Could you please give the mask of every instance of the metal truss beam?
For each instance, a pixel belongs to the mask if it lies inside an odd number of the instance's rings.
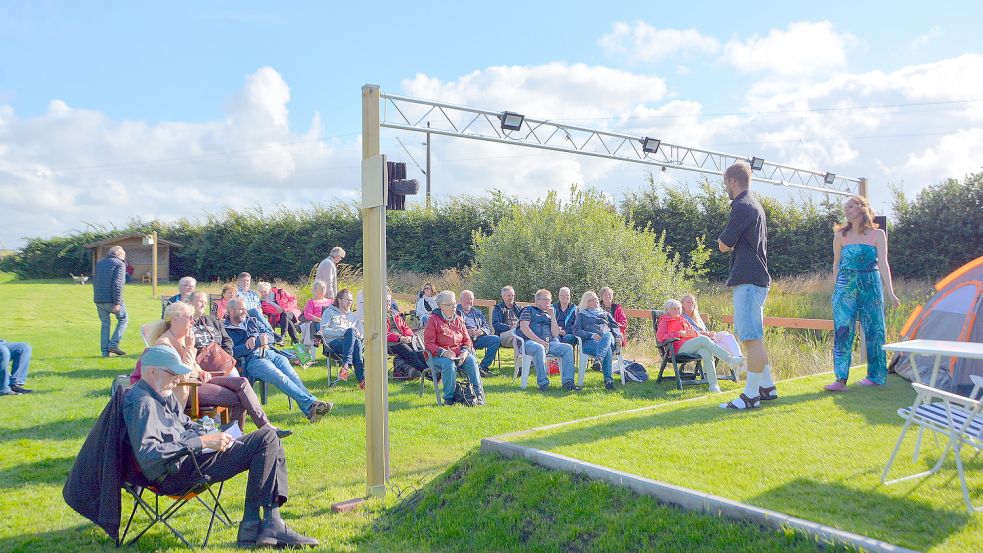
[[[420,132],[520,146],[683,170],[719,176],[726,168],[738,161],[750,161],[751,157],[677,145],[662,141],[654,154],[642,150],[642,137],[599,130],[556,122],[525,117],[518,131],[506,131],[501,128],[500,112],[383,93],[380,97],[381,127],[399,130]],[[765,160],[761,169],[753,172],[753,180],[775,185],[846,196],[860,193],[861,179],[836,175],[831,184],[825,182],[827,173],[774,163]]]

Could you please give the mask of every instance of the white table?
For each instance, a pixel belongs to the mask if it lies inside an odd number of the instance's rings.
[[[918,339],[883,345],[884,351],[903,352],[915,355],[935,356],[934,367],[927,385],[934,388],[942,359],[956,357],[983,360],[983,343]],[[924,430],[924,426],[919,431],[912,460],[917,462]],[[912,362],[912,370],[916,382],[921,384],[920,373],[916,364]]]
[[[916,355],[935,356],[935,362],[928,385],[934,387],[938,372],[943,358],[957,357],[983,360],[983,343],[918,339],[883,345],[884,351],[902,352]],[[912,362],[915,381],[921,383],[919,372],[916,365]]]

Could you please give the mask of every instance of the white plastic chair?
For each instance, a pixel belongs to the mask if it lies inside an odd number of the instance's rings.
[[[917,383],[911,383],[917,392],[914,404],[910,407],[899,409],[897,414],[906,420],[899,438],[881,477],[882,484],[890,484],[930,476],[939,471],[951,451],[953,452],[966,506],[970,514],[978,511],[983,512],[983,506],[974,506],[971,501],[961,456],[961,447],[967,446],[978,450],[972,460],[976,460],[983,449],[983,403],[978,396],[983,386],[983,377],[971,375],[974,386],[969,398],[965,397]],[[908,430],[914,424],[942,436],[947,442],[937,462],[930,470],[888,481],[887,476]]]
[[[584,351],[583,346],[583,341],[581,337],[576,336],[577,342],[577,348],[579,352],[579,366],[578,381],[577,385],[582,387],[584,383],[586,368],[595,358]],[[626,383],[621,347],[617,347],[612,357],[612,372],[619,368],[622,386]]]
[[[533,362],[533,356],[525,353],[525,340],[515,333],[514,338],[514,346],[516,363],[512,381],[514,381],[519,375],[521,369],[521,377],[520,388],[526,388],[528,384],[528,379],[530,368]],[[559,358],[558,357],[547,354],[545,359],[548,366],[550,359],[556,359],[559,363]]]

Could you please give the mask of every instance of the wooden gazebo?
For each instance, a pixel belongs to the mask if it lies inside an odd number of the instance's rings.
[[[109,249],[114,246],[121,246],[126,253],[126,262],[134,267],[133,278],[139,282],[144,275],[149,275],[152,271],[152,245],[143,245],[145,235],[140,233],[131,233],[84,245],[85,249],[92,250],[92,274],[94,274],[96,262],[106,256]],[[169,268],[170,249],[175,248],[181,248],[181,244],[163,239],[158,237],[158,280],[165,282],[170,281]]]

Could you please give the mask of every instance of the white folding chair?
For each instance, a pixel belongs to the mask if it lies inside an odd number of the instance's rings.
[[[533,362],[533,356],[525,353],[525,340],[516,334],[514,336],[514,346],[516,362],[513,377],[513,381],[518,377],[521,370],[521,378],[520,387],[524,389],[527,387],[530,368]],[[559,363],[559,358],[548,354],[548,351],[546,357],[547,371],[550,359],[556,359]]]
[[[595,358],[589,355],[584,351],[582,338],[577,335],[577,348],[579,351],[579,366],[578,381],[577,385],[582,387],[584,383],[586,368]],[[620,372],[622,386],[626,384],[621,348],[616,346],[612,361],[612,373],[617,368]]]
[[[973,506],[970,496],[961,455],[961,447],[966,446],[976,449],[975,462],[983,448],[983,403],[978,396],[983,386],[983,376],[970,376],[975,384],[969,398],[917,383],[911,383],[917,392],[914,404],[910,407],[899,409],[897,414],[906,420],[899,438],[881,477],[882,484],[891,484],[903,481],[930,476],[939,471],[951,451],[953,452],[965,503],[970,514],[977,511],[983,512],[983,506]],[[888,481],[887,476],[908,430],[914,424],[920,426],[922,430],[932,431],[948,440],[936,464],[930,470]]]

